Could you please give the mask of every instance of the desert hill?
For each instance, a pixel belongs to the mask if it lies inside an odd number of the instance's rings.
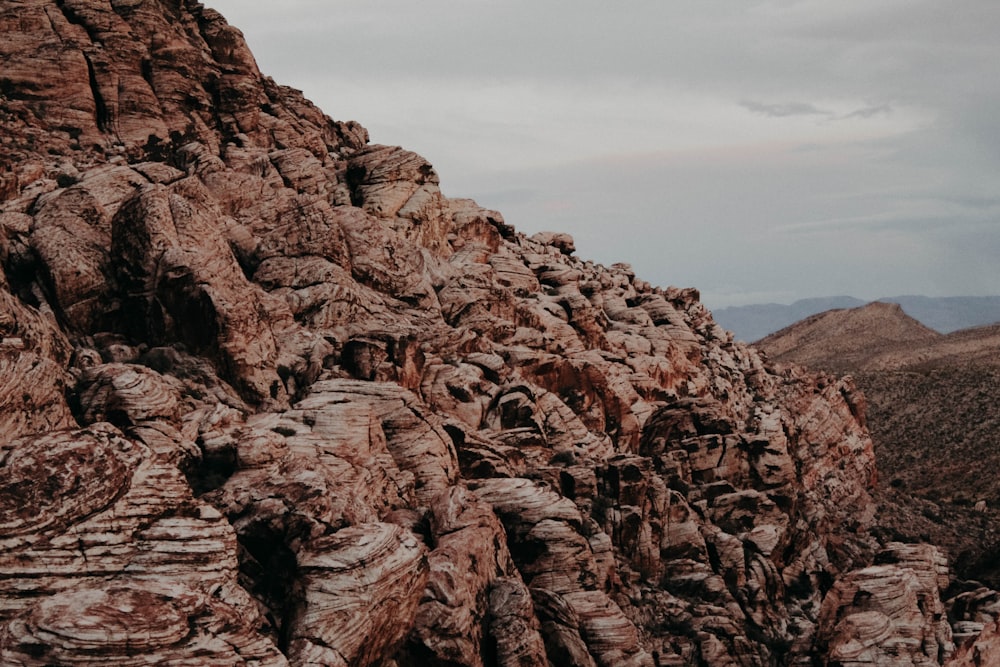
[[[895,540],[874,525],[875,460],[863,401],[850,380],[776,366],[719,327],[693,290],[650,285],[624,264],[603,266],[576,256],[572,238],[558,231],[526,236],[474,201],[444,197],[432,164],[404,148],[371,144],[362,124],[331,119],[297,92],[263,76],[237,28],[194,0],[0,0],[0,654],[2,665],[327,665],[360,667],[619,666],[868,664],[965,665],[997,651],[996,592],[951,598],[949,562],[932,543]]]
[[[824,312],[762,339],[757,345],[773,359],[851,375],[868,400],[868,426],[873,437],[880,476],[881,523],[897,537],[909,539],[927,538],[946,547],[963,577],[1000,583],[1000,535],[997,530],[1000,484],[991,472],[1000,464],[1000,326],[977,327],[944,335],[930,331],[901,312],[897,305],[871,304],[858,309]]]
[[[865,301],[849,296],[803,299],[788,305],[770,303],[728,307],[715,310],[713,314],[717,322],[742,340],[755,341],[813,315],[836,309],[851,309],[865,305]],[[946,333],[1000,322],[1000,296],[960,297],[931,297],[912,295],[878,298],[877,302],[900,304],[905,313],[929,328],[941,333]]]
[[[760,340],[755,346],[766,351],[772,360],[791,362],[834,371],[912,370],[945,368],[969,364],[988,366],[1000,365],[1000,325],[990,325],[959,330],[948,334],[941,334],[925,326],[905,313],[900,305],[891,303],[873,302],[858,308],[833,310],[808,317]]]
[[[898,304],[874,302],[858,308],[827,311],[807,318],[766,337],[757,343],[758,347],[766,351],[772,360],[798,363],[806,366],[834,371],[860,370],[907,362],[895,357],[902,353],[909,354],[944,337],[907,315]]]
[[[789,304],[768,303],[729,307],[713,310],[713,314],[721,326],[734,333],[738,339],[750,342],[757,341],[765,336],[813,315],[836,309],[848,309],[865,305],[863,300],[848,296],[802,299]]]

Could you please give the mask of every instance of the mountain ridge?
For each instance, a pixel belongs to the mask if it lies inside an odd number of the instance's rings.
[[[829,310],[803,319],[761,339],[755,345],[766,351],[771,359],[777,361],[793,361],[812,368],[819,368],[834,372],[871,367],[879,357],[893,352],[901,346],[908,350],[920,345],[937,342],[945,336],[925,326],[905,313],[898,303],[872,302],[858,308]]]
[[[974,363],[986,365],[996,365],[1000,348],[1000,324],[991,324],[957,330],[946,334],[932,330],[905,313],[898,303],[872,302],[857,308],[832,310],[810,316],[765,337],[754,344],[776,361],[797,363],[814,368],[837,372],[853,372],[887,370],[913,371]]]
[[[905,312],[930,328],[941,333],[950,333],[957,330],[1000,322],[1000,296],[948,297],[929,297],[917,295],[903,295],[866,301],[847,296],[802,299],[787,305],[774,303],[727,307],[713,311],[713,315],[720,325],[733,332],[741,341],[754,342],[805,318],[828,310],[854,308],[873,302],[898,303]]]

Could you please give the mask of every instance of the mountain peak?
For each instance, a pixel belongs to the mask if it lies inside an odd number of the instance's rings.
[[[825,297],[799,300],[789,305],[773,304],[760,304],[725,308],[714,312],[715,319],[723,327],[733,332],[740,340],[755,341],[812,315],[830,310],[855,308],[864,305],[865,301],[851,297]],[[1000,296],[946,297],[906,296],[881,297],[878,302],[899,304],[906,313],[926,326],[940,333],[949,333],[967,328],[976,327],[1000,322]]]
[[[829,310],[804,319],[758,341],[755,345],[766,351],[772,360],[781,361],[793,360],[806,366],[834,371],[863,366],[866,359],[900,345],[915,345],[941,338],[942,334],[937,333],[906,314],[898,303],[872,302],[858,308]]]

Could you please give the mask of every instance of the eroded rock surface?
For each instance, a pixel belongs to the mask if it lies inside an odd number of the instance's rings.
[[[989,591],[970,588],[952,598],[954,633],[940,595],[949,584],[947,563],[919,545],[880,545],[871,534],[874,458],[864,422],[864,401],[848,381],[774,368],[715,324],[693,290],[650,286],[623,263],[607,267],[577,258],[571,236],[550,231],[528,238],[473,201],[444,198],[430,163],[402,148],[370,145],[361,125],[332,121],[299,94],[261,75],[239,32],[196,1],[11,0],[0,4],[0,162],[0,581],[0,655],[4,664],[505,665],[644,665],[942,664],[958,638],[957,665],[994,650],[997,614]]]

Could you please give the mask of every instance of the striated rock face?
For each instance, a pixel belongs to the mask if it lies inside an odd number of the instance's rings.
[[[359,524],[316,539],[299,549],[296,555],[299,585],[305,588],[294,617],[290,621],[291,631],[288,654],[293,664],[314,665],[370,665],[379,663],[403,640],[413,623],[427,575],[425,548],[410,531],[388,524]]]
[[[0,654],[3,664],[16,665],[220,665],[235,664],[281,666],[289,664],[272,643],[248,628],[238,612],[211,596],[189,590],[182,583],[166,586],[156,583],[125,585],[117,583],[97,588],[82,587],[46,598],[5,628]]]
[[[137,439],[127,439],[110,424],[97,424],[84,430],[58,430],[5,443],[0,453],[4,476],[0,491],[3,521],[0,542],[0,568],[5,584],[0,600],[0,618],[4,619],[0,648],[3,664],[132,664],[141,655],[141,664],[192,663],[203,649],[207,664],[285,664],[285,658],[258,631],[262,621],[251,597],[238,584],[237,540],[234,531],[217,510],[192,496],[191,489],[176,466],[158,457]]]
[[[948,585],[947,563],[933,546],[893,543],[877,557],[878,564],[850,573],[836,582],[824,601],[820,616],[819,639],[827,644],[826,652],[832,662],[842,665],[940,665],[954,650],[951,631],[940,595]]]
[[[578,259],[567,233],[518,234],[497,212],[443,196],[431,164],[401,147],[371,146],[361,125],[331,121],[297,93],[261,76],[240,34],[213,11],[191,1],[9,0],[0,3],[0,162],[0,581],[0,661],[5,664],[432,665],[695,665],[892,664],[942,664],[953,648],[941,598],[948,566],[924,547],[879,544],[870,534],[875,469],[862,398],[848,381],[771,367],[715,324],[693,290],[652,287],[623,264],[606,267]],[[988,591],[956,598],[960,661],[993,645],[996,621]]]

